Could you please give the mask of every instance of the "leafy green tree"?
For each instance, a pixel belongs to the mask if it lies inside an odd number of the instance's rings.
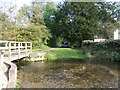
[[[18,30],[19,34],[17,36],[17,41],[26,41],[33,42],[33,46],[36,46],[42,44],[47,44],[47,39],[48,41],[50,36],[51,38],[50,32],[49,34],[49,30],[46,29],[45,26],[37,26],[33,24],[31,24],[27,26],[23,26]]]
[[[46,2],[48,3],[43,3],[42,6],[42,10],[45,23],[46,26],[50,29],[52,36],[52,37],[49,41],[49,43],[48,41],[49,46],[53,46],[53,47],[57,45],[60,45],[63,40],[63,38],[59,37],[58,36],[56,32],[58,31],[56,30],[57,28],[58,27],[56,22],[55,21],[55,14],[58,13],[59,14],[58,10],[59,11],[57,8],[55,3],[51,2]]]
[[[42,14],[40,5],[36,4],[36,5],[29,6],[25,6],[20,9],[18,14],[17,14],[15,18],[12,18],[16,21],[13,21],[10,17],[9,19],[9,15],[8,15],[4,12],[0,12],[0,16],[1,16],[0,20],[1,24],[0,30],[1,32],[0,39],[4,40],[19,41],[26,41],[33,42],[33,46],[39,45],[42,44],[47,44],[48,41],[51,36],[50,31],[44,24],[45,24],[43,20],[44,19]],[[12,12],[14,8],[15,7],[11,7],[8,12],[10,11],[11,15],[12,13]]]
[[[113,7],[113,5],[108,3],[100,2],[101,3],[85,2],[80,2],[74,3],[76,2],[72,2],[70,3],[66,2],[62,4],[60,4],[58,5],[58,9],[54,14],[54,22],[51,28],[51,31],[55,39],[56,38],[62,38],[70,42],[72,46],[80,46],[82,41],[88,39],[93,39],[95,35],[102,37],[109,38],[108,36],[109,36],[114,28],[116,28],[113,26],[117,24],[117,23],[114,19],[113,14],[111,10]]]
[[[42,4],[42,10],[44,19],[46,26],[51,27],[49,26],[53,27],[50,25],[53,25],[54,21],[54,15],[57,9],[54,3],[52,2],[47,2],[46,4],[45,2],[43,6]]]
[[[36,5],[27,6],[25,5],[20,9],[18,14],[17,17],[16,17],[19,22],[22,22],[19,24],[29,24],[34,23],[36,25],[43,25],[44,24],[43,17],[41,9],[40,4],[34,4]]]
[[[33,42],[34,47],[36,45],[43,44],[47,44],[47,42],[51,36],[49,29],[46,27],[43,18],[44,20],[42,13],[41,8],[39,4],[34,4],[31,6],[25,6],[20,9],[18,16],[18,21],[22,22],[20,24],[24,25],[25,23],[25,26],[22,26],[19,31],[19,33],[17,37],[17,40],[22,41],[29,41]]]
[[[116,12],[119,11],[117,9],[118,5],[117,4],[119,3],[115,2],[114,3],[110,2],[107,2],[105,3],[97,3],[98,6],[100,6],[102,7],[98,9],[100,9],[99,12],[99,21],[100,25],[99,23],[100,28],[99,26],[99,31],[97,35],[98,36],[104,38],[110,39],[113,38],[114,30],[117,30],[115,29],[119,27],[119,23],[118,22],[120,17],[119,16],[120,12]]]
[[[16,24],[15,26],[15,22],[10,21],[9,16],[4,12],[5,13],[1,12],[0,13],[0,18],[1,16],[0,21],[1,24],[0,25],[0,30],[1,34],[0,32],[1,36],[0,34],[0,40],[16,40],[16,36],[17,34],[16,29],[18,29]]]
[[[96,15],[96,8],[94,4],[92,3],[64,3],[64,5],[60,6],[60,5],[58,6],[59,10],[59,11],[58,15],[56,12],[55,19],[55,23],[58,25],[56,29],[59,29],[55,32],[53,32],[57,35],[55,36],[63,37],[72,44],[72,46],[76,45],[80,45],[81,41],[89,38],[93,38],[94,31],[95,32],[97,29],[98,25],[96,24],[97,22],[97,18],[95,17]],[[92,12],[93,11],[95,12]]]

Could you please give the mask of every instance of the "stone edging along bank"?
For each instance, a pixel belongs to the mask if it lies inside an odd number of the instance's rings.
[[[17,67],[14,63],[5,61],[3,62],[11,67],[8,68],[8,83],[7,88],[14,88],[16,84],[17,78]]]

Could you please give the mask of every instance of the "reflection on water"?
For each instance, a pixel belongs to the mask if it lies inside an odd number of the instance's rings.
[[[87,60],[87,61],[72,59],[67,60],[67,59],[65,60],[59,60],[48,62],[49,61],[35,62],[18,62],[17,64],[19,67],[18,74],[18,78],[21,82],[20,86],[22,87],[20,88],[118,88],[118,74],[119,72],[118,63],[103,62],[103,63],[99,61],[100,62],[96,61],[98,62]]]

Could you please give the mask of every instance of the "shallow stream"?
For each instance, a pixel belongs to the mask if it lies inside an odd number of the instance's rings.
[[[120,72],[118,63],[105,62],[89,60],[83,61],[84,60],[72,59],[67,59],[63,60],[50,61],[32,62],[25,62],[21,61],[16,63],[18,67],[18,80],[20,83],[20,87],[23,88],[116,88],[120,87],[119,75],[117,74]]]

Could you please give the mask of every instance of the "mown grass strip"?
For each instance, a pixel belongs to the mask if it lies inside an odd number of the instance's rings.
[[[48,57],[47,55],[49,61],[50,60],[61,59],[70,58],[81,59],[85,59],[86,57],[84,53],[83,55],[83,52],[79,49],[65,48],[55,48],[55,49],[47,51],[47,53]]]

